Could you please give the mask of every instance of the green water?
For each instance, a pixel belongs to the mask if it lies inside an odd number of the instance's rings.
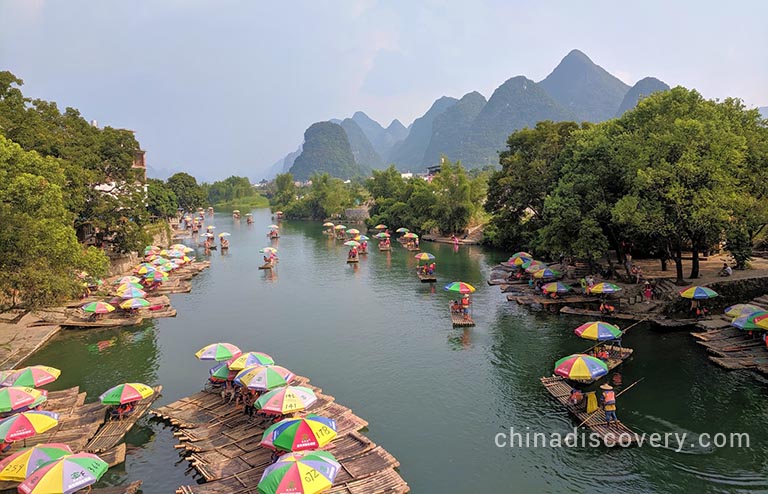
[[[211,268],[193,280],[193,293],[170,296],[179,316],[128,329],[65,332],[30,360],[62,368],[58,389],[79,384],[92,400],[113,384],[131,380],[165,386],[160,405],[200,390],[209,366],[195,359],[192,353],[211,341],[229,341],[246,350],[268,351],[281,364],[304,376],[371,423],[367,435],[401,461],[401,474],[416,494],[486,492],[700,492],[768,492],[768,388],[766,381],[749,373],[723,371],[708,362],[705,352],[685,333],[664,333],[641,327],[629,331],[623,344],[635,349],[635,356],[615,372],[619,389],[644,376],[644,380],[619,399],[619,417],[637,432],[687,432],[689,443],[702,433],[749,432],[751,448],[689,448],[679,454],[669,449],[543,448],[497,448],[494,436],[507,430],[569,433],[574,424],[541,387],[539,377],[550,374],[555,359],[591,346],[571,333],[582,320],[534,313],[507,301],[497,288],[485,285],[491,267],[507,255],[467,246],[455,252],[452,246],[424,243],[424,250],[437,255],[438,287],[420,284],[412,271],[416,260],[396,243],[389,255],[375,249],[354,268],[345,264],[346,248],[322,235],[320,224],[284,221],[278,246],[281,260],[275,273],[259,271],[259,248],[268,245],[265,226],[273,221],[266,210],[255,210],[255,225],[234,224],[228,215],[215,215],[216,232],[231,231],[229,254],[213,251]],[[185,475],[188,464],[179,460],[170,428],[144,417],[128,436],[132,448],[125,465],[111,470],[103,479],[106,485],[142,478],[145,493],[166,493],[195,480]],[[458,278],[479,288],[474,297],[475,328],[452,330],[446,305],[450,298],[441,285]]]

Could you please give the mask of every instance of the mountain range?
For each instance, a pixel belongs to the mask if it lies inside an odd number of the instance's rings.
[[[324,171],[341,178],[366,175],[372,169],[379,169],[394,163],[401,170],[419,171],[438,163],[442,154],[453,160],[460,160],[467,168],[498,164],[498,152],[505,147],[507,137],[515,131],[543,120],[561,121],[565,120],[601,122],[621,115],[653,92],[668,90],[667,84],[653,77],[645,77],[631,87],[595,63],[580,50],[572,50],[545,79],[536,82],[523,76],[512,77],[499,86],[488,99],[475,90],[458,99],[446,96],[438,98],[427,111],[407,128],[396,118],[386,128],[361,111],[346,119],[331,119],[318,129],[316,122],[306,131],[304,144],[271,167],[266,174],[271,179],[275,174],[289,171],[302,180],[314,171]],[[353,157],[350,165],[347,152]],[[338,164],[327,160],[340,159]]]

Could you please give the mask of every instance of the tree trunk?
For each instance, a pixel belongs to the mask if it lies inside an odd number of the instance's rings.
[[[684,281],[683,276],[682,253],[682,247],[679,243],[675,250],[674,260],[676,265],[676,277],[677,275],[676,284],[682,285]]]
[[[661,257],[660,260],[661,266],[661,270],[662,272],[666,272],[668,269],[667,257]]]
[[[692,264],[690,278],[695,279],[699,278],[699,243],[694,241],[692,244]]]

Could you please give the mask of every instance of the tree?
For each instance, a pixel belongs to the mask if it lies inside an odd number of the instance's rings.
[[[147,208],[152,215],[161,218],[172,218],[177,212],[178,204],[178,200],[172,189],[161,180],[155,179],[148,179],[147,184]]]
[[[179,207],[189,211],[205,206],[207,202],[207,197],[203,190],[194,177],[184,172],[180,172],[175,174],[167,179],[167,185],[176,196]]]

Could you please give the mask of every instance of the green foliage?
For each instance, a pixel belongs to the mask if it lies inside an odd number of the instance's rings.
[[[172,189],[161,180],[155,179],[148,179],[147,184],[147,208],[151,214],[159,218],[169,218],[176,215],[178,206],[178,200]]]
[[[194,210],[200,207],[204,207],[207,203],[207,196],[202,186],[198,184],[196,178],[186,173],[181,172],[175,174],[167,179],[167,185],[175,195],[178,202],[178,206],[188,211]]]
[[[319,122],[310,126],[305,132],[302,153],[296,158],[289,172],[300,181],[308,180],[312,175],[326,173],[333,177],[348,179],[362,176],[364,173],[355,161],[347,135],[342,127],[330,122]]]

